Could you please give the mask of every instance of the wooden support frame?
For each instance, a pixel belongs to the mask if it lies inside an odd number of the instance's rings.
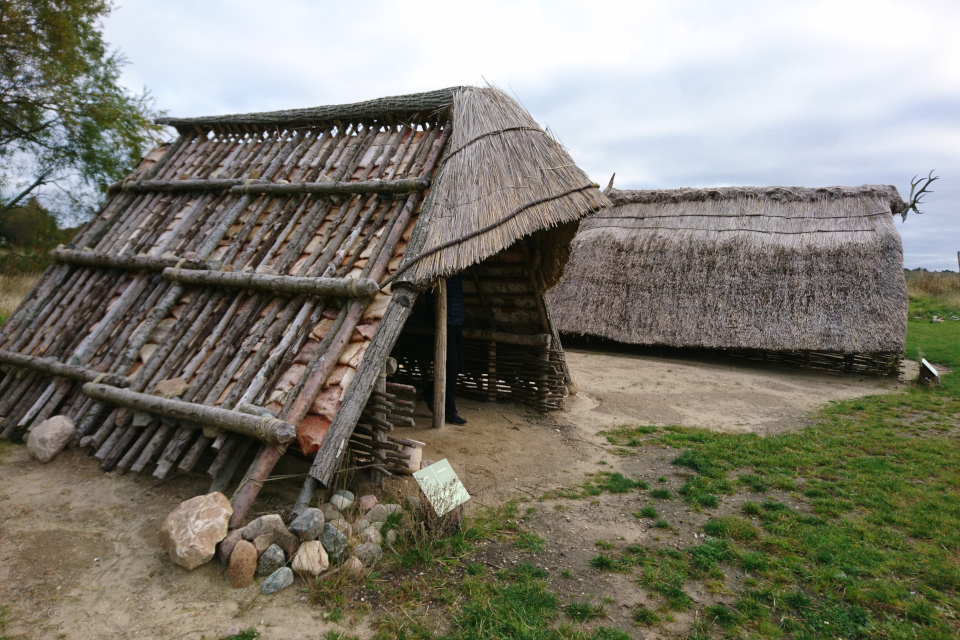
[[[261,180],[228,179],[186,180],[134,180],[117,182],[107,186],[107,193],[111,195],[118,192],[135,193],[164,192],[164,193],[179,192],[229,191],[233,195],[298,195],[309,194],[318,196],[369,194],[381,193],[398,194],[406,194],[415,191],[424,191],[429,185],[429,180],[423,177],[391,180],[366,180],[360,181],[273,183]]]

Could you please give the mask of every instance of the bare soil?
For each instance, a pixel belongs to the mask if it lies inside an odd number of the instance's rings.
[[[679,425],[766,434],[804,426],[807,413],[828,402],[890,391],[898,387],[897,381],[835,375],[724,361],[699,361],[573,352],[567,358],[581,388],[562,411],[544,416],[513,405],[459,401],[459,409],[469,423],[436,431],[420,428],[403,430],[402,435],[427,442],[424,458],[450,460],[478,504],[492,504],[517,497],[537,510],[524,516],[523,525],[547,539],[547,551],[531,556],[494,541],[483,552],[489,565],[506,566],[525,559],[550,569],[552,587],[566,599],[604,603],[611,617],[603,623],[619,626],[636,637],[670,636],[689,625],[682,615],[658,630],[638,629],[629,619],[636,604],[656,601],[620,575],[599,573],[588,566],[597,539],[621,548],[631,544],[688,545],[707,517],[673,501],[656,505],[673,528],[665,531],[631,515],[646,498],[602,495],[590,500],[536,500],[548,489],[579,484],[586,474],[601,469],[617,470],[652,483],[661,475],[673,491],[684,481],[684,472],[669,464],[675,452],[646,448],[627,458],[616,456],[598,431],[621,424]],[[24,446],[7,444],[0,452],[0,601],[6,605],[7,626],[1,632],[15,638],[220,638],[230,630],[257,626],[265,639],[318,638],[327,628],[349,628],[351,634],[370,636],[370,619],[343,619],[338,627],[324,620],[321,609],[308,603],[303,582],[272,597],[259,596],[258,585],[231,590],[216,560],[191,572],[172,565],[159,548],[156,534],[163,518],[182,500],[205,491],[210,479],[194,473],[160,482],[148,476],[105,474],[85,452],[70,450],[45,466],[29,459]],[[257,509],[263,512],[291,503],[300,481],[293,479],[272,484]],[[412,478],[392,479],[380,492],[398,495],[416,492]],[[710,604],[724,597],[690,590],[691,597]],[[725,499],[721,509],[736,509],[743,498]],[[425,408],[415,417],[421,426],[430,423]],[[765,494],[788,502],[790,496]]]

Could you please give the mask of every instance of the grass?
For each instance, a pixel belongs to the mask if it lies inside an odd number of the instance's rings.
[[[657,509],[651,505],[643,506],[640,511],[633,514],[634,516],[638,518],[657,519],[659,516]]]
[[[677,448],[674,464],[692,473],[678,493],[686,503],[711,510],[727,496],[746,490],[760,497],[742,504],[741,514],[712,516],[701,529],[708,537],[700,544],[684,549],[647,549],[604,560],[608,567],[628,566],[640,586],[662,599],[665,611],[695,608],[683,588],[690,581],[725,582],[724,566],[733,568],[745,577],[733,590],[733,603],[699,608],[690,637],[820,638],[954,638],[960,636],[960,453],[960,320],[929,323],[930,314],[945,315],[951,301],[912,295],[907,345],[907,356],[920,354],[959,373],[944,376],[942,388],[910,387],[897,393],[832,403],[813,416],[813,425],[799,431],[764,437],[748,434],[720,434],[704,430],[666,426],[642,443]],[[787,502],[762,495],[774,489],[792,495]]]
[[[235,633],[224,637],[223,640],[255,640],[261,637],[260,632],[253,626]]]
[[[0,274],[0,324],[2,324],[13,312],[19,304],[21,300],[27,293],[39,276],[39,274]]]

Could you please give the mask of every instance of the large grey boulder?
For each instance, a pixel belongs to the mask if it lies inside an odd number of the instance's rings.
[[[270,575],[285,564],[286,558],[282,549],[277,544],[271,544],[259,557],[257,562],[256,575],[259,576]]]
[[[291,523],[290,528],[299,538],[302,541],[309,541],[318,539],[323,528],[325,521],[323,513],[318,508],[307,508]]]
[[[27,446],[30,456],[42,463],[47,463],[63,450],[76,436],[76,429],[73,421],[64,416],[54,416],[31,428],[27,441]]]

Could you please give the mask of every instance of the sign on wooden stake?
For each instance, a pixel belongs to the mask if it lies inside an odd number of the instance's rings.
[[[414,473],[413,476],[417,481],[423,492],[433,507],[438,517],[442,517],[471,498],[448,461],[444,459]]]

